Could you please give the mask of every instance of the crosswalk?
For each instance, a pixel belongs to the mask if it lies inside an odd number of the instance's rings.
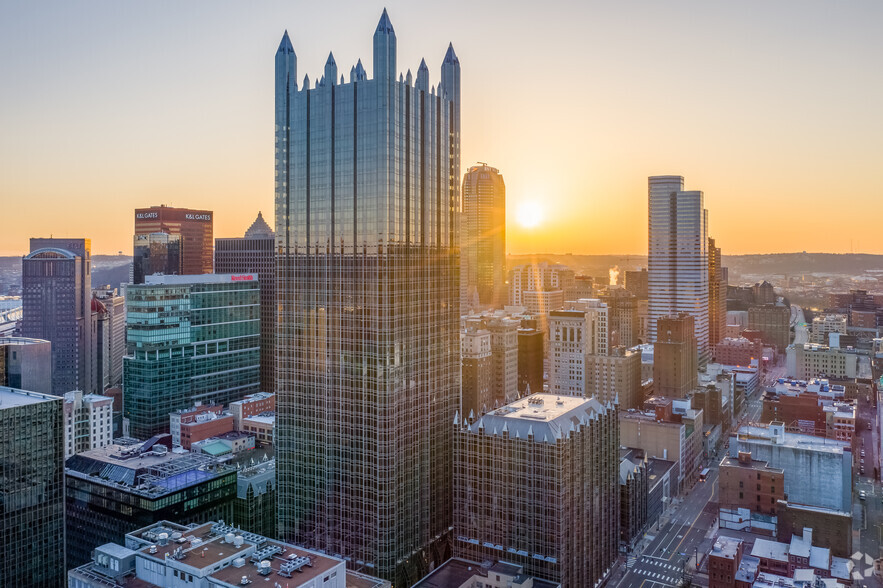
[[[647,580],[665,586],[676,586],[680,580],[682,570],[681,566],[673,564],[668,560],[647,556],[642,556],[639,561],[635,556],[630,556],[627,561],[626,565],[634,574],[638,575]]]

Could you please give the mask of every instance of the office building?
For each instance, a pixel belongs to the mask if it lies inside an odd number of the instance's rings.
[[[750,452],[739,452],[736,458],[726,456],[720,461],[718,483],[720,491],[719,510],[720,528],[747,531],[774,537],[777,531],[777,503],[785,498],[784,484],[785,472],[780,468],[770,467],[767,462],[753,459]]]
[[[621,513],[621,521],[631,520],[638,523],[638,531],[634,536],[630,530],[631,542],[656,525],[666,508],[670,505],[672,497],[677,494],[678,488],[677,475],[678,469],[677,464],[673,461],[650,457],[644,449],[623,447],[619,450],[620,466],[620,486],[622,490],[622,463],[627,460],[641,470],[647,481],[646,492],[642,497],[643,484],[636,484],[625,494],[621,494],[621,509],[635,509],[631,512]],[[643,526],[640,525],[643,518]]]
[[[49,340],[52,344],[52,360],[53,394],[60,396],[67,392],[78,389],[88,393],[94,392],[93,367],[95,348],[93,337],[91,302],[91,243],[89,239],[55,239],[31,238],[30,243],[31,252],[22,259],[23,310],[22,337]]]
[[[174,411],[169,415],[170,429],[173,445],[178,445],[187,450],[191,450],[194,443],[234,431],[234,419],[232,413],[224,410],[221,405],[200,405],[190,409]]]
[[[610,350],[610,355],[586,355],[585,360],[585,372],[586,376],[585,395],[589,397],[594,397],[603,402],[613,401],[618,398],[620,409],[640,408],[644,400],[642,394],[641,354],[639,350],[620,347],[615,347]]]
[[[118,295],[118,290],[107,285],[93,290],[92,310],[97,314],[97,326],[95,346],[96,350],[96,359],[94,363],[96,367],[95,379],[97,390],[101,392],[112,387],[119,387],[122,382],[122,359],[126,352],[125,333],[126,324],[125,313],[125,297]]]
[[[646,456],[620,456],[619,478],[620,496],[620,542],[629,549],[633,548],[637,540],[642,537],[648,521],[649,480],[648,467]]]
[[[544,378],[544,333],[536,328],[518,328],[518,394],[535,393],[543,390]]]
[[[686,313],[681,313],[677,315],[660,317],[657,322],[657,338],[654,347],[653,370],[654,394],[672,398],[685,398],[698,384],[697,343],[694,331],[695,317]]]
[[[250,273],[257,274],[260,287],[260,342],[261,346],[260,361],[260,376],[261,390],[271,393],[275,392],[276,312],[275,289],[276,279],[275,254],[275,235],[260,213],[242,238],[220,238],[215,240],[215,273]]]
[[[625,281],[624,286],[627,291],[631,292],[634,296],[640,300],[648,300],[648,272],[646,268],[642,268],[637,270],[629,270],[625,271]]]
[[[236,401],[229,403],[229,409],[233,416],[233,420],[234,430],[242,430],[243,419],[270,412],[275,413],[276,407],[276,398],[275,394],[264,392],[259,392],[245,397],[241,400]]]
[[[138,284],[144,282],[145,276],[158,274],[169,275],[178,275],[182,273],[181,262],[182,236],[178,234],[171,234],[160,232],[136,234],[133,239],[133,249],[132,282]]]
[[[509,273],[509,301],[511,305],[528,307],[528,301],[532,299],[538,301],[546,300],[552,303],[559,302],[559,296],[543,297],[537,293],[546,292],[560,292],[560,305],[565,301],[565,294],[569,295],[567,300],[573,299],[570,295],[574,292],[576,285],[576,280],[574,271],[565,266],[557,264],[553,265],[543,262],[536,264],[528,264],[515,267]],[[546,313],[561,307],[547,307],[542,311]],[[526,296],[526,293],[534,293],[530,296]]]
[[[206,588],[234,588],[252,584],[292,588],[390,588],[390,584],[374,577],[346,570],[346,563],[343,559],[298,547],[227,524],[223,520],[184,524],[163,519],[127,533],[123,538],[96,547],[91,561],[68,572],[68,588],[141,588],[155,586]]]
[[[858,374],[858,355],[853,351],[809,343],[796,343],[787,347],[786,352],[786,369],[789,376],[803,380],[807,380],[819,377],[826,378],[847,379],[856,378]]]
[[[104,543],[122,541],[125,534],[140,527],[168,518],[188,522],[198,522],[213,518],[231,520],[233,513],[232,506],[236,493],[237,476],[236,469],[220,463],[216,458],[202,453],[172,453],[170,436],[157,436],[148,441],[129,444],[113,444],[74,455],[65,461],[67,568],[89,562],[91,551]]]
[[[471,166],[464,176],[462,189],[461,246],[461,306],[464,311],[471,308],[502,308],[507,302],[505,257],[506,253],[505,200],[505,184],[498,170],[485,164]]]
[[[847,336],[848,316],[844,314],[825,314],[813,318],[811,328],[809,342],[828,346],[830,333],[836,333]]]
[[[477,586],[485,586],[490,588],[497,585],[506,587],[513,586],[528,588],[562,588],[560,583],[547,581],[524,573],[524,567],[503,561],[485,561],[479,562],[458,558],[451,558],[419,581],[412,588],[429,588],[452,587],[463,588]]]
[[[684,179],[680,176],[655,176],[649,178],[649,266],[648,273],[650,342],[656,342],[659,336],[657,323],[663,317],[678,313],[687,313],[693,317],[699,365],[704,367],[709,357],[708,304],[709,300],[708,221],[703,192],[699,191],[684,191]]]
[[[689,400],[675,400],[655,397],[648,400],[641,410],[619,412],[620,428],[620,445],[643,450],[649,457],[675,462],[675,468],[672,475],[675,493],[696,480],[702,461],[704,416],[701,410],[693,409]]]
[[[466,329],[460,332],[461,356],[461,397],[459,410],[461,414],[481,414],[495,408],[493,384],[493,360],[491,348],[491,333],[483,328],[480,320],[467,320]]]
[[[493,315],[485,318],[486,329],[491,333],[491,349],[493,368],[493,394],[494,402],[501,405],[514,401],[518,396],[518,363],[519,345],[518,332],[521,322],[517,319],[505,316]]]
[[[619,539],[619,449],[617,409],[613,403],[602,404],[594,399],[546,394],[534,394],[475,419],[459,419],[454,422],[455,555],[477,561],[492,560],[504,553],[507,561],[524,568],[525,573],[568,586],[594,586],[606,577],[617,556]]]
[[[754,360],[762,360],[763,354],[763,344],[761,339],[750,340],[744,337],[730,338],[732,337],[725,337],[714,346],[714,362],[726,365],[745,366],[750,366]]]
[[[767,304],[759,306],[751,306],[748,310],[748,330],[759,331],[765,344],[775,346],[779,353],[785,350],[791,341],[790,318],[790,307],[780,304]]]
[[[294,48],[285,33],[276,54],[276,207],[278,331],[277,346],[277,454],[280,538],[343,557],[398,585],[410,585],[449,558],[452,515],[452,427],[459,391],[460,63],[451,45],[446,49],[437,86],[430,82],[429,68],[422,61],[415,76],[398,73],[395,32],[385,10],[374,32],[373,79],[358,62],[345,82],[331,54],[315,84],[306,75],[300,85]]]
[[[112,410],[113,398],[95,394],[84,394],[80,391],[73,391],[64,394],[64,405],[65,459],[75,454],[111,444],[113,439],[112,428],[113,415]]]
[[[38,588],[56,588],[64,583],[64,499],[63,470],[64,440],[62,399],[54,396],[0,386],[0,538],[0,583],[4,586],[26,586]]]
[[[177,410],[190,408],[196,404],[228,404],[260,390],[260,304],[258,280],[256,274],[209,274],[180,276],[148,276],[146,284],[130,285],[127,290],[127,337],[128,353],[124,360],[124,413],[129,422],[129,435],[143,439],[169,430],[169,414]]]
[[[160,273],[168,275],[191,275],[212,273],[213,269],[213,211],[178,208],[161,205],[135,210],[134,229],[134,244],[133,277],[136,284],[144,283],[145,276]],[[158,234],[164,234],[168,236],[164,238]]]
[[[608,337],[610,346],[632,347],[638,344],[639,325],[638,312],[638,298],[629,291],[621,287],[610,286],[599,298],[602,303],[606,304],[608,311]]]
[[[46,340],[20,337],[0,337],[0,386],[48,394],[52,393],[52,363],[51,342]]]
[[[266,455],[255,463],[239,465],[237,472],[237,490],[236,497],[233,503],[233,513],[232,524],[246,531],[270,537],[276,537],[276,521],[277,499],[275,458],[271,458]]]
[[[708,244],[708,334],[710,351],[723,338],[726,327],[726,320],[727,306],[726,302],[727,294],[727,268],[722,266],[721,248],[715,246],[715,239],[708,237]]]
[[[596,293],[594,287],[594,280],[592,276],[578,275],[574,277],[572,288],[567,296],[567,300],[578,300],[584,298],[596,298]]]
[[[586,312],[576,309],[571,310],[558,310],[550,312],[550,366],[549,391],[554,394],[562,394],[572,396],[584,396],[586,391],[585,373],[587,350],[589,346],[589,329]]]
[[[770,467],[785,470],[785,494],[790,502],[843,511],[852,511],[852,454],[848,443],[804,434],[785,432],[785,423],[774,421],[768,425],[740,427],[729,445],[729,457],[738,458],[738,452],[750,453],[753,459],[767,462]]]
[[[800,380],[781,378],[763,392],[761,422],[781,421],[787,423],[793,430],[812,435],[845,441],[850,444],[855,434],[857,406],[855,400],[847,400],[845,386],[831,383],[825,379]]]

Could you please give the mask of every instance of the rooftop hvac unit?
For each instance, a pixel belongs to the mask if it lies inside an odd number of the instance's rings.
[[[269,575],[272,571],[271,566],[271,562],[268,560],[263,560],[259,563],[258,570],[261,575],[265,576]]]

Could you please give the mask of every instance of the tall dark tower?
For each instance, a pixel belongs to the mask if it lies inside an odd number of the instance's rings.
[[[463,180],[463,211],[461,227],[462,262],[461,275],[461,305],[465,311],[473,307],[485,307],[500,308],[507,303],[505,255],[505,184],[502,176],[497,169],[483,164],[470,167]]]
[[[331,55],[315,85],[306,76],[300,89],[296,82],[296,56],[286,33],[276,55],[276,228],[278,324],[277,331],[277,445],[280,536],[286,540],[347,557],[348,563],[407,587],[450,556],[452,513],[452,426],[459,395],[459,135],[460,65],[450,45],[443,61],[439,88],[430,87],[428,68],[422,62],[416,76],[396,74],[396,35],[385,10],[374,34],[374,77],[370,79],[359,61],[344,82]]]
[[[86,393],[100,392],[93,381],[95,354],[95,343],[93,339],[91,273],[91,241],[86,239],[31,238],[30,243],[31,252],[22,259],[23,311],[22,336],[52,341],[52,392],[56,395],[79,389]]]

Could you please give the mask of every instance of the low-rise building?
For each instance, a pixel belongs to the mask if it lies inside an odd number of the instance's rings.
[[[561,588],[561,584],[525,574],[523,566],[498,561],[494,563],[488,561],[480,563],[460,558],[452,558],[445,562],[416,583],[412,588],[475,588],[479,586],[486,588]]]
[[[764,422],[783,421],[789,429],[808,434],[851,442],[855,433],[856,405],[854,401],[845,400],[845,387],[837,384],[832,385],[826,379],[798,380],[780,378],[776,383],[765,390],[762,398],[763,406],[761,420]]]
[[[223,410],[222,405],[200,405],[190,409],[176,411],[170,414],[170,431],[173,443],[179,445],[185,449],[190,450],[193,444],[234,430],[234,421],[232,413]]]
[[[763,353],[763,342],[760,340],[750,340],[744,337],[730,338],[732,337],[726,337],[714,346],[714,359],[716,363],[739,366],[750,366],[753,360],[761,359]]]
[[[635,542],[640,539],[647,526],[648,517],[649,479],[648,473],[647,460],[645,456],[639,457],[631,455],[635,451],[629,450],[620,450],[619,484],[620,488],[620,542],[629,548],[633,547]]]
[[[718,483],[720,492],[719,509],[720,528],[748,531],[775,537],[777,533],[777,516],[778,502],[785,499],[784,486],[785,471],[779,468],[772,468],[765,462],[753,459],[750,453],[740,452],[737,458],[725,457],[720,462]]]
[[[858,355],[852,351],[810,343],[800,344],[796,343],[788,347],[786,351],[786,368],[789,375],[797,379],[806,380],[819,377],[846,378],[856,378],[858,373]]]
[[[73,588],[139,588],[160,587],[233,588],[255,583],[294,588],[390,588],[390,583],[370,576],[346,571],[346,562],[342,559],[302,548],[228,525],[223,521],[185,525],[163,520],[126,534],[125,544],[109,543],[97,547],[92,561],[68,572],[68,587]]]
[[[829,549],[813,545],[812,538],[813,530],[805,527],[799,535],[792,535],[789,543],[763,539],[757,539],[751,551],[751,555],[759,559],[759,569],[761,573],[772,574],[786,578],[795,578],[798,571],[811,570],[813,575],[825,578],[832,578],[836,581],[851,584],[854,564],[849,559],[832,556]]]
[[[255,439],[254,435],[240,431],[233,431],[193,443],[191,447],[191,451],[207,454],[214,457],[219,457],[227,455],[235,455],[241,452],[255,449]]]
[[[275,458],[265,454],[255,463],[237,464],[237,488],[236,497],[233,503],[233,514],[232,523],[238,527],[250,532],[272,537],[276,537],[276,515],[277,503]]]
[[[276,418],[274,412],[266,412],[260,414],[248,417],[242,419],[239,431],[250,435],[254,437],[257,444],[264,445],[270,445],[274,444],[274,435]]]
[[[830,313],[819,316],[813,318],[810,334],[810,342],[822,345],[829,345],[829,333],[847,334],[848,318],[847,314],[840,314]]]
[[[708,557],[709,588],[732,588],[735,584],[737,575],[744,551],[744,542],[740,539],[723,536],[719,536],[714,543]]]
[[[247,396],[241,400],[236,401],[229,403],[229,410],[233,414],[234,424],[234,430],[241,430],[241,423],[242,419],[268,412],[275,412],[276,408],[275,401],[275,393],[259,392]]]

